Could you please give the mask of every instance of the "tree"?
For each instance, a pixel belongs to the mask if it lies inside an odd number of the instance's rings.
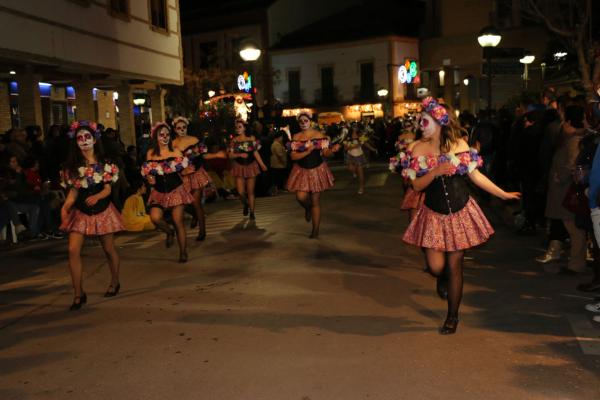
[[[568,50],[577,56],[582,83],[588,98],[593,98],[596,89],[600,86],[600,44],[597,37],[595,39],[591,27],[591,18],[593,10],[592,0],[559,0],[550,2],[546,0],[521,0],[521,7],[524,17],[544,24],[548,30],[554,34],[564,43]]]

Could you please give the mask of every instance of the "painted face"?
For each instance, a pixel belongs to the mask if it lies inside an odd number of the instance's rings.
[[[158,133],[158,142],[163,145],[168,145],[170,141],[170,133],[167,127],[161,127]]]
[[[245,128],[244,124],[240,123],[236,123],[236,133],[237,135],[241,135],[245,133]]]
[[[187,135],[187,125],[183,123],[177,123],[175,127],[175,132],[176,132],[178,136],[183,136]]]
[[[93,136],[89,131],[85,130],[81,130],[77,133],[76,138],[78,147],[83,151],[92,150],[95,143],[95,140]]]
[[[309,119],[305,116],[303,116],[298,119],[299,125],[302,130],[306,130],[310,128],[310,119]]]
[[[435,120],[430,115],[426,113],[422,113],[421,119],[420,120],[420,124],[423,135],[423,137],[427,138],[432,136],[435,133],[438,126]]]

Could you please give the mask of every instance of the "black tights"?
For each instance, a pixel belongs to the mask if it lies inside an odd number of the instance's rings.
[[[315,239],[319,233],[320,221],[321,217],[320,198],[320,192],[297,192],[296,195],[297,200],[302,207],[306,210],[310,209],[311,218],[312,222],[312,231],[310,237]]]
[[[463,265],[464,251],[447,252],[443,252],[431,249],[426,249],[425,252],[427,261],[431,274],[437,277],[444,273],[445,267],[448,280],[448,305],[447,318],[458,318],[459,309],[462,298],[463,288]]]

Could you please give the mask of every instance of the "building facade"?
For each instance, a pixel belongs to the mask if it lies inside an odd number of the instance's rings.
[[[340,113],[347,120],[358,120],[365,118],[404,115],[416,98],[416,88],[419,60],[418,39],[409,37],[390,36],[384,37],[288,49],[277,49],[271,51],[272,64],[274,72],[274,97],[284,105],[284,116],[296,114],[302,109],[308,108],[318,114],[332,112]],[[412,62],[414,76],[409,79]],[[401,68],[407,73],[400,73]]]
[[[16,126],[64,124],[75,118],[96,120],[108,127],[118,128],[125,143],[135,144],[135,121],[146,115],[148,122],[164,120],[164,90],[161,85],[183,83],[183,69],[178,0],[62,0],[27,2],[15,0],[1,0],[0,5],[0,108],[0,131]]]
[[[420,47],[423,87],[428,89],[430,94],[444,98],[446,102],[458,109],[474,112],[487,108],[488,89],[486,56],[477,39],[482,28],[492,25],[500,32],[502,39],[498,46],[491,50],[492,74],[492,108],[498,109],[509,99],[525,90],[540,92],[543,84],[544,60],[550,38],[549,33],[542,27],[526,21],[522,16],[519,0],[428,0],[426,8],[426,23]],[[528,66],[528,82],[524,81],[524,65],[519,62],[526,50],[532,53],[536,57],[533,63]]]

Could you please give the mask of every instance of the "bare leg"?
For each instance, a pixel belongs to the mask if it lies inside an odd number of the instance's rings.
[[[246,187],[251,218],[253,218],[253,216],[255,209],[255,190],[256,178],[247,178],[246,181]]]
[[[187,261],[187,240],[184,222],[183,220],[184,210],[184,205],[180,205],[172,208],[173,221],[175,225],[177,237],[180,253],[180,262],[184,262]],[[185,258],[185,260],[182,259]]]
[[[311,203],[312,226],[312,230],[310,238],[317,238],[319,234],[320,221],[321,217],[320,198],[320,192],[310,193]]]
[[[362,194],[364,191],[364,187],[365,179],[364,170],[362,166],[358,165],[357,164],[356,169],[359,180],[359,194]]]
[[[70,232],[68,240],[69,268],[74,291],[74,295],[76,298],[82,296],[83,292],[82,283],[82,269],[81,250],[85,240],[84,235],[76,232]]]
[[[172,228],[164,219],[164,213],[162,209],[157,207],[152,207],[150,210],[150,218],[156,227],[156,228],[167,234],[166,245],[167,247],[171,247],[173,240],[174,233]]]
[[[194,199],[193,205],[196,213],[196,217],[198,221],[198,235],[197,240],[204,240],[206,235],[205,230],[205,213],[202,204],[202,189],[193,190],[192,194]]]
[[[111,281],[110,285],[114,288],[119,284],[119,280],[120,258],[116,250],[114,240],[114,234],[108,234],[99,237],[102,246],[105,254],[107,258],[111,274]]]

